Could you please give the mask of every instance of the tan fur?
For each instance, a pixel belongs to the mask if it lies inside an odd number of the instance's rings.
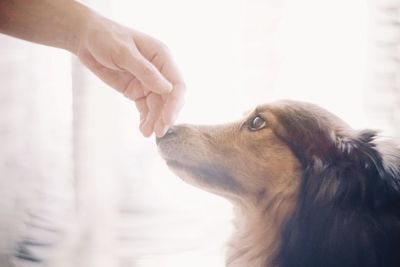
[[[158,140],[159,149],[161,154],[171,169],[180,177],[187,182],[203,189],[222,196],[231,201],[235,207],[235,225],[236,231],[228,247],[226,264],[230,267],[270,267],[274,266],[272,261],[280,245],[280,238],[281,228],[294,209],[296,203],[302,171],[300,163],[282,138],[286,133],[274,114],[274,106],[262,106],[239,122],[212,127],[187,125],[176,126],[169,134]],[[266,128],[259,131],[250,131],[245,124],[259,113],[268,123]],[[280,106],[275,107],[278,111]]]

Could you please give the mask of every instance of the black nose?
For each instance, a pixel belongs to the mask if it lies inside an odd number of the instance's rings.
[[[176,131],[175,127],[173,126],[171,127],[170,127],[163,137],[157,138],[156,139],[156,144],[158,145],[161,141],[162,140],[170,137],[174,135],[175,135]]]
[[[167,138],[171,136],[175,135],[177,130],[176,131],[176,127],[172,126],[171,126],[166,133],[162,138]]]

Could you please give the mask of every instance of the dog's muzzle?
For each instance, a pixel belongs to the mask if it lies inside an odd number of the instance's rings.
[[[158,138],[157,136],[156,140],[156,144],[159,145],[162,141],[172,137],[176,135],[177,130],[176,127],[172,126],[171,126],[164,136]]]

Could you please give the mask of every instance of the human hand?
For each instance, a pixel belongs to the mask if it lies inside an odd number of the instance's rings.
[[[159,41],[145,34],[118,24],[110,20],[97,15],[87,20],[79,36],[78,46],[72,50],[90,70],[106,83],[135,102],[137,108],[140,113],[140,129],[143,135],[147,137],[154,132],[158,137],[163,136],[176,119],[179,112],[183,105],[185,89],[185,84],[166,46]]]

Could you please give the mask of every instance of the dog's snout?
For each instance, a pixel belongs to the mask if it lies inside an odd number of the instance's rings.
[[[168,130],[165,134],[165,135],[159,138],[156,138],[156,143],[157,145],[163,140],[167,138],[169,138],[174,135],[175,135],[177,130],[176,131],[176,127],[173,126],[168,129]]]
[[[165,137],[167,137],[175,134],[176,132],[176,127],[172,126],[173,127],[170,127],[164,136]]]

